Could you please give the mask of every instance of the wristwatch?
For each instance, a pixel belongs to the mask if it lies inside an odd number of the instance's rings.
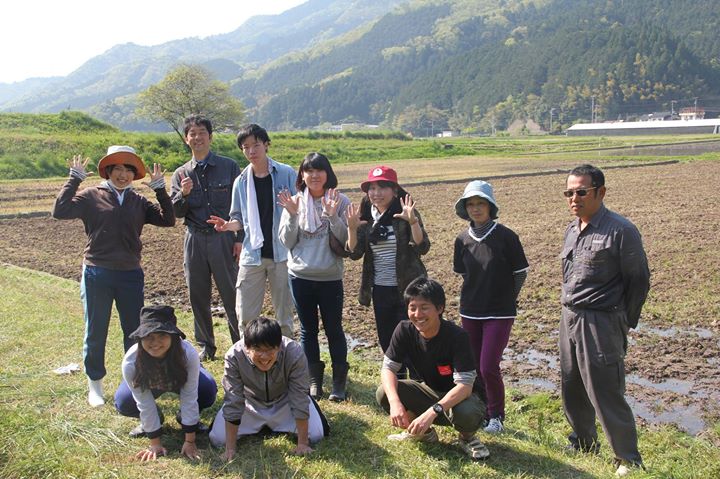
[[[432,407],[432,409],[437,415],[441,415],[445,412],[443,408],[439,403],[435,403]]]

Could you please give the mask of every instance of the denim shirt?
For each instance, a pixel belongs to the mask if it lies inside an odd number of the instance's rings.
[[[213,229],[207,222],[211,214],[225,219],[229,217],[232,184],[241,172],[238,165],[233,159],[210,152],[206,160],[206,182],[205,189],[200,179],[201,174],[199,163],[194,159],[187,162],[176,170],[172,176],[171,183],[171,196],[176,217],[184,217],[184,224],[191,228],[202,229]],[[193,181],[193,188],[187,197],[182,196],[181,180],[180,173],[186,177],[190,177]]]
[[[247,166],[235,180],[232,189],[232,199],[230,213],[230,220],[238,220],[241,224],[245,233],[240,260],[240,264],[244,266],[257,266],[261,264],[261,248],[251,249],[250,245],[249,224],[247,220],[248,214],[246,195],[248,181],[252,180],[250,172],[250,165]],[[284,189],[289,190],[292,195],[296,194],[295,182],[298,174],[289,166],[275,161],[268,157],[268,166],[272,182],[274,199]],[[279,225],[283,209],[276,201],[274,207],[272,234],[274,262],[281,262],[287,261],[288,250],[279,239]],[[268,242],[268,237],[263,239]]]

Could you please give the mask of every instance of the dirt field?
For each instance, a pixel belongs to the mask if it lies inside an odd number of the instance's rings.
[[[606,170],[606,205],[631,219],[642,232],[652,271],[652,289],[637,331],[632,332],[627,360],[628,390],[636,415],[652,423],[674,423],[692,433],[701,433],[707,420],[720,418],[720,269],[716,255],[720,228],[720,214],[712,198],[718,198],[715,178],[720,174],[720,163],[708,161]],[[560,370],[557,360],[557,334],[560,267],[558,255],[565,225],[571,219],[563,196],[564,173],[492,180],[500,209],[500,221],[519,233],[532,269],[520,298],[521,312],[513,330],[503,365],[508,385],[557,391]],[[57,221],[47,217],[0,220],[3,233],[0,242],[0,261],[78,280],[85,238],[81,221]],[[449,300],[448,317],[456,321],[460,280],[452,271],[452,246],[455,235],[467,226],[453,214],[453,204],[464,188],[465,181],[448,184],[409,187],[423,216],[433,246],[424,260],[431,275],[445,284]],[[143,234],[147,302],[164,301],[187,310],[187,296],[182,267],[182,226],[164,229],[148,226]],[[355,340],[368,343],[367,354],[377,355],[372,311],[357,305],[356,297],[361,262],[347,261],[345,315],[346,332]],[[455,160],[447,167],[475,171],[474,164],[459,165]],[[3,195],[10,198],[13,193],[5,188]],[[351,199],[359,200],[359,193],[350,193]]]

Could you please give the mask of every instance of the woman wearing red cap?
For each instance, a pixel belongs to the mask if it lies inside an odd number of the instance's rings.
[[[399,186],[395,170],[385,166],[379,166],[370,170],[367,180],[360,185],[365,194],[359,208],[351,203],[347,211],[348,237],[347,246],[352,259],[356,260],[364,256],[359,299],[360,304],[369,306],[372,300],[380,346],[385,353],[396,325],[407,316],[403,298],[404,289],[413,279],[428,274],[420,256],[428,252],[430,243],[419,214],[410,195]]]
[[[144,300],[144,275],[140,264],[142,244],[140,237],[144,224],[168,227],[175,225],[175,218],[170,198],[165,188],[164,174],[159,164],[155,164],[148,185],[155,192],[158,203],[151,202],[132,188],[132,181],[144,178],[146,174],[145,166],[133,148],[126,146],[111,146],[98,165],[98,174],[105,180],[96,186],[77,191],[81,183],[88,175],[86,169],[89,159],[76,154],[70,164],[70,177],[57,197],[52,214],[55,219],[82,219],[88,239],[84,253],[81,289],[85,317],[84,366],[89,382],[88,401],[93,408],[104,404],[102,379],[106,374],[105,361],[105,348],[113,300],[117,308],[123,333],[125,352],[135,343],[129,336],[139,326],[139,316]]]

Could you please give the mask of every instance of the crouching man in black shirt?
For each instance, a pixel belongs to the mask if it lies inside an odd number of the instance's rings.
[[[485,418],[485,408],[475,368],[475,363],[467,332],[455,324],[442,319],[445,303],[445,294],[441,284],[434,280],[424,277],[419,277],[408,285],[404,293],[409,319],[398,324],[385,355],[381,371],[382,383],[376,393],[377,402],[390,414],[391,423],[405,431],[387,437],[391,440],[412,440],[424,442],[436,442],[438,438],[432,424],[452,426],[459,432],[459,445],[473,460],[486,459],[490,451],[474,435]],[[414,366],[423,382],[412,379],[398,380],[397,374],[406,359]]]

